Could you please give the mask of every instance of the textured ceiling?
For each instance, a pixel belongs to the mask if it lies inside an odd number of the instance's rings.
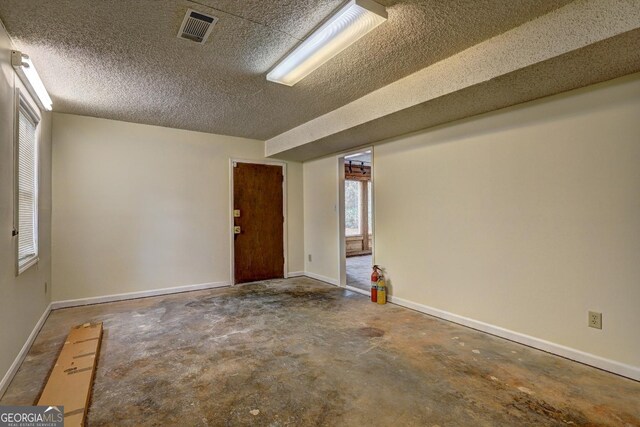
[[[53,99],[55,111],[260,139],[267,139],[344,105],[386,85],[478,43],[567,4],[571,0],[379,0],[388,8],[389,20],[292,88],[266,82],[266,72],[329,14],[342,4],[343,0],[200,0],[196,2],[185,0],[1,0],[0,16],[18,49],[30,54]],[[205,46],[179,39],[176,35],[187,7],[215,15],[220,19]]]

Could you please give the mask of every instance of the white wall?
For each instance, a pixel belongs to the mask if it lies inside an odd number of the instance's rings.
[[[340,281],[339,260],[338,213],[337,209],[338,199],[338,185],[339,179],[337,158],[333,156],[304,163],[304,232],[305,272],[311,276],[337,285]],[[311,254],[311,261],[308,260]]]
[[[39,221],[38,225],[39,239],[39,263],[25,271],[19,276],[15,277],[15,242],[11,235],[13,224],[14,205],[13,180],[14,173],[13,160],[15,104],[15,87],[21,85],[10,63],[11,44],[7,34],[0,23],[0,380],[4,377],[50,302],[50,292],[45,293],[45,282],[51,284],[51,229],[51,115],[47,113],[42,115],[39,139],[40,143],[39,196]]]
[[[287,221],[288,225],[287,229],[288,239],[288,272],[300,274],[304,273],[304,226],[303,183],[303,164],[298,162],[287,162]],[[264,143],[261,144],[263,155],[264,153]]]
[[[56,113],[53,123],[53,300],[57,301],[215,282],[230,282],[229,200],[229,161],[231,157],[245,159],[263,159],[264,147],[260,141]],[[288,163],[288,271],[301,271],[303,267],[303,250],[301,164]]]
[[[454,123],[381,143],[374,150],[375,205],[375,262],[387,269],[393,296],[555,343],[625,364],[640,367],[640,211],[640,73],[631,76]],[[323,263],[307,265],[314,273],[337,278],[337,234],[334,226],[338,215],[331,211],[337,195],[337,180],[332,177],[336,162],[334,158],[304,163],[306,250]],[[603,312],[603,330],[587,328],[587,310]]]

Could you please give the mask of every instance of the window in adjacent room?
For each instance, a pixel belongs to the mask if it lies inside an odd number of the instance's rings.
[[[362,209],[361,205],[362,199],[362,187],[360,181],[349,180],[345,180],[345,220],[346,236],[351,236],[360,235],[362,232]]]
[[[23,97],[19,95],[16,143],[15,151],[16,155],[15,200],[16,205],[15,212],[16,218],[14,228],[14,234],[17,238],[17,270],[19,274],[38,262],[38,152],[37,129],[39,121],[38,116]]]
[[[371,235],[373,230],[372,215],[373,210],[372,203],[373,194],[372,193],[372,182],[368,180],[365,184],[367,187],[368,195],[367,204],[368,230],[368,234]]]

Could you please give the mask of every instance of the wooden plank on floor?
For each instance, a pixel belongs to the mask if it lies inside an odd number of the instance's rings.
[[[64,405],[64,426],[85,426],[85,420],[92,388],[102,336],[103,326],[101,322],[92,324],[87,323],[72,328],[64,344],[61,352],[51,373],[37,405],[57,406]]]

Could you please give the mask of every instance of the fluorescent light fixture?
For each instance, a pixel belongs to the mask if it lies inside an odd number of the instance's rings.
[[[295,49],[282,60],[267,74],[267,80],[289,86],[294,85],[347,47],[387,20],[386,10],[382,5],[370,0],[351,0],[340,9],[324,24],[315,31]]]
[[[38,100],[40,105],[44,110],[48,111],[52,110],[52,101],[46,90],[46,89],[28,55],[26,55],[18,51],[12,51],[12,58],[11,56],[12,65],[32,96]]]

